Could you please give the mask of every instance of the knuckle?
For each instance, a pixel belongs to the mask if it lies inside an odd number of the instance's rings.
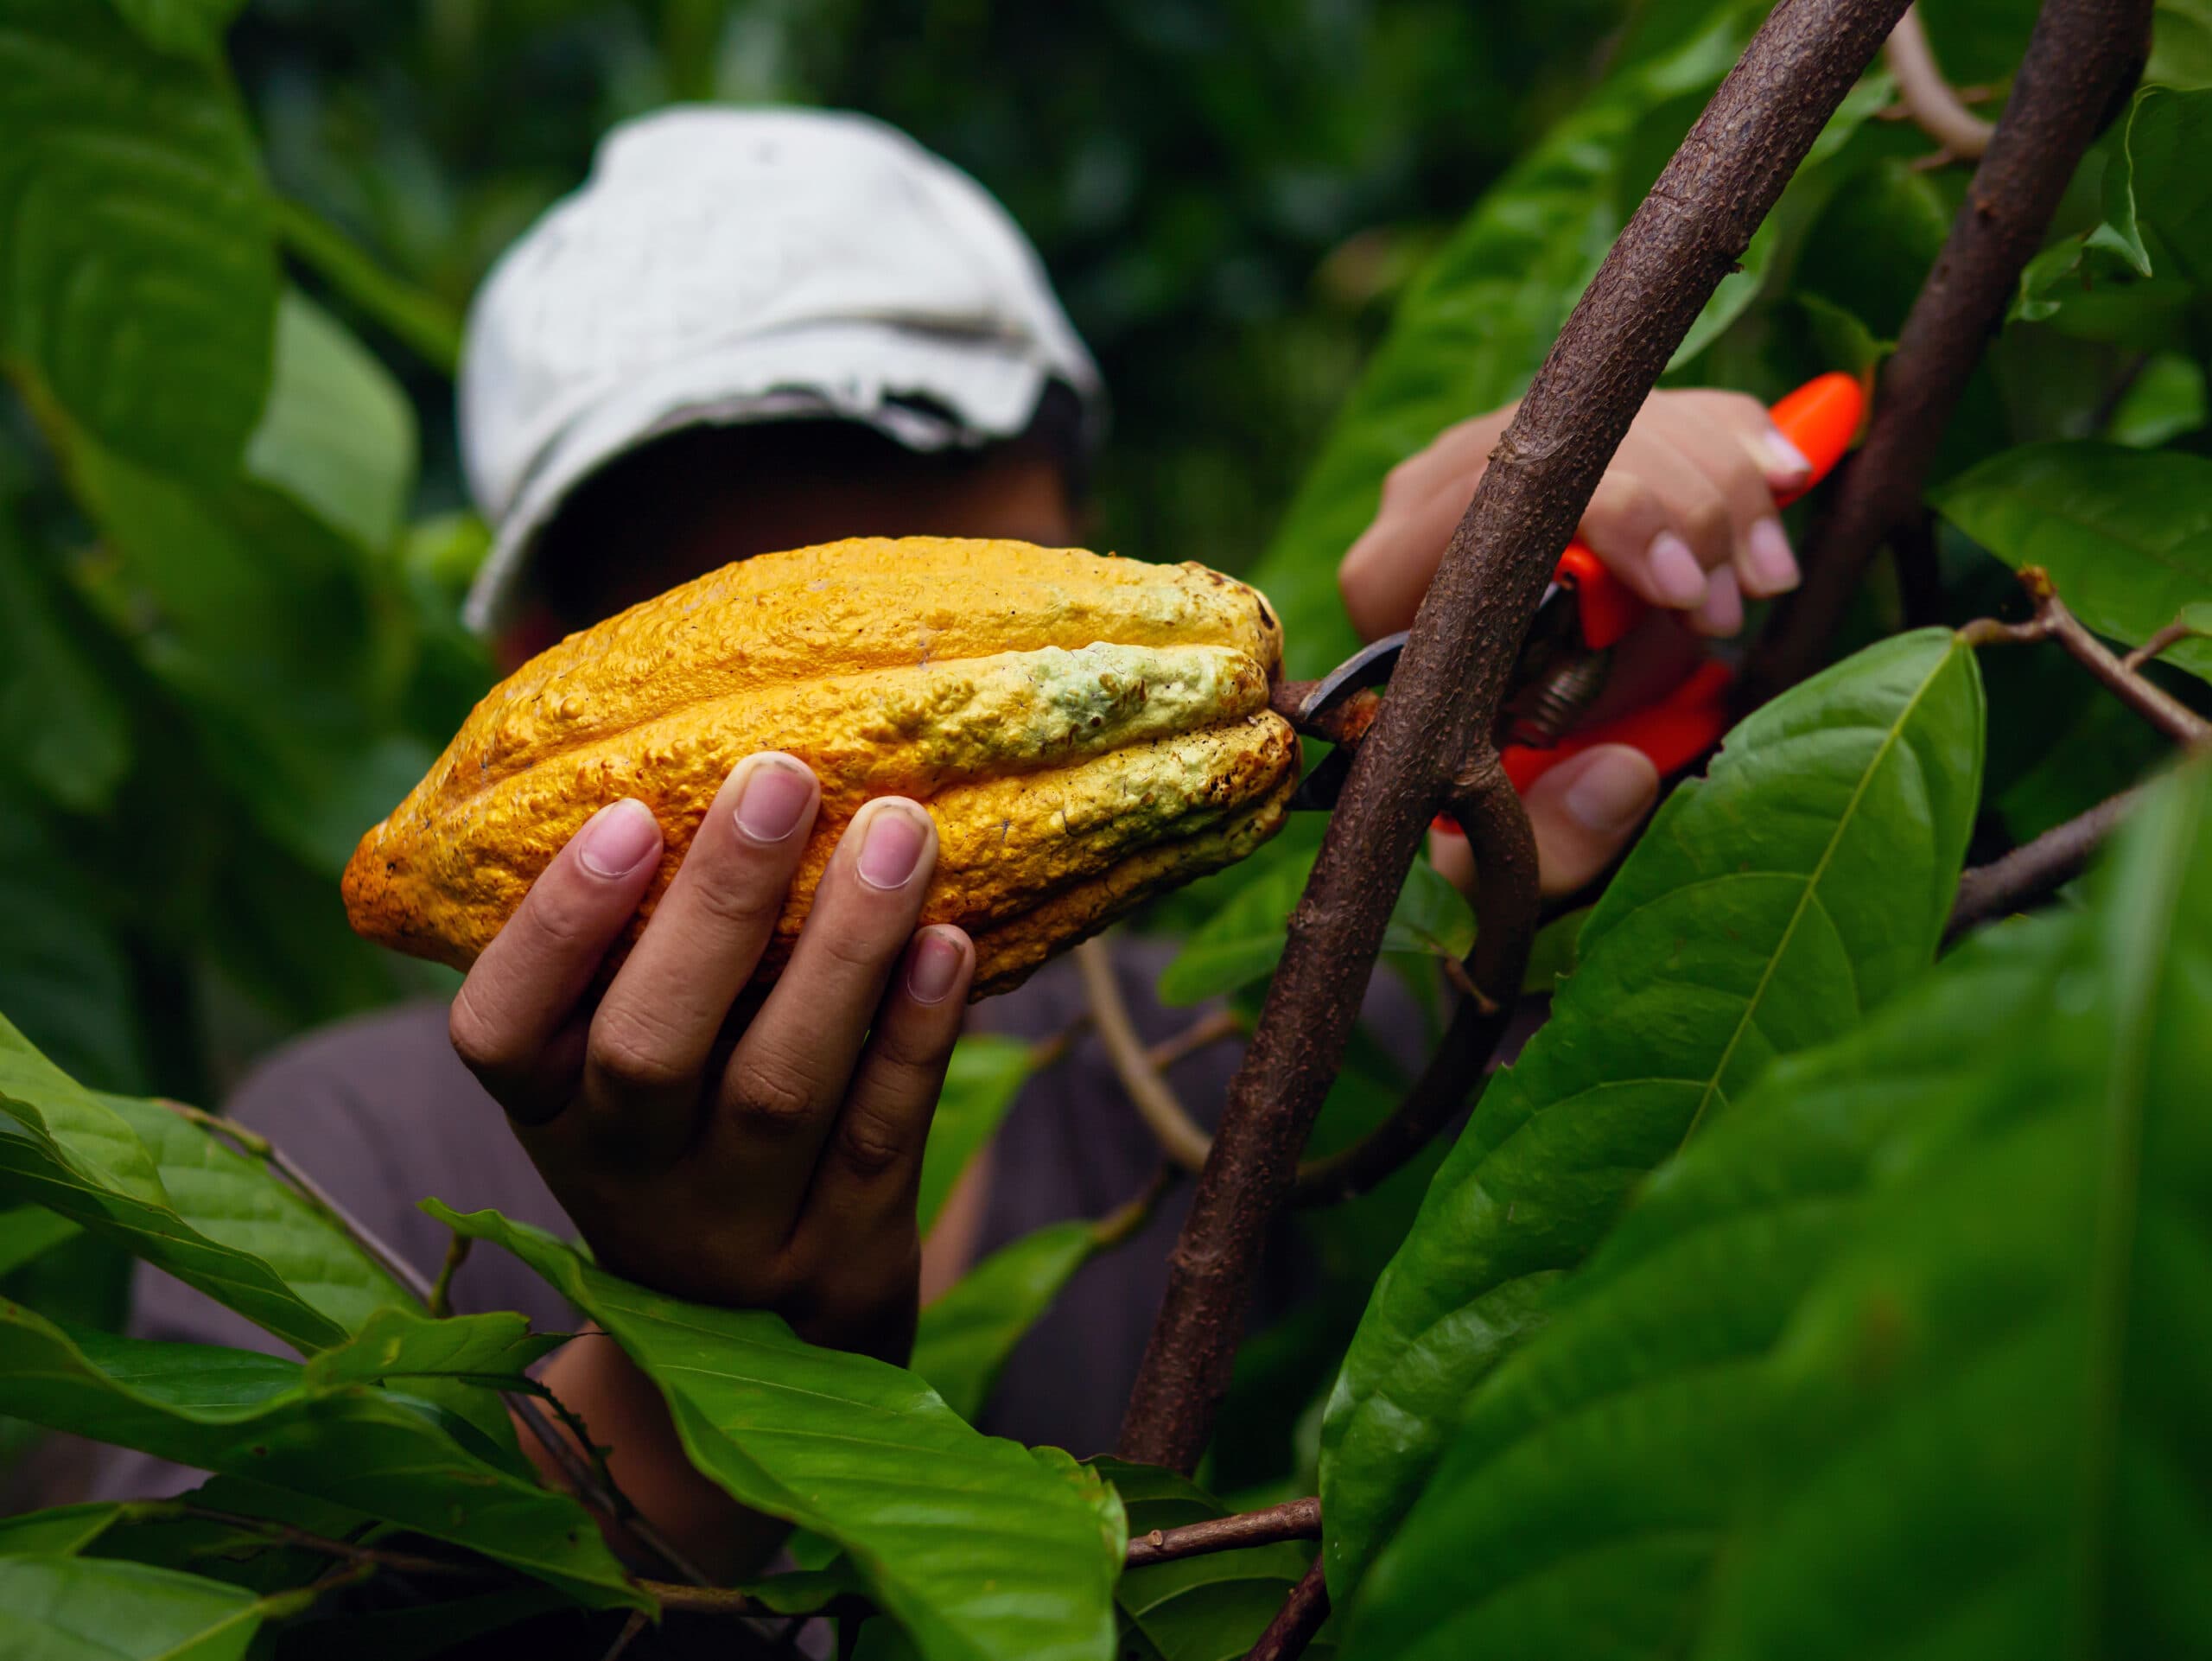
[[[785,907],[785,881],[748,865],[745,868],[704,875],[691,887],[685,903],[697,911],[708,922],[728,932],[762,932],[772,926]]]
[[[776,1058],[748,1058],[733,1074],[726,1091],[727,1111],[750,1131],[772,1135],[798,1130],[815,1116],[814,1091],[802,1072]]]
[[[467,1069],[480,1077],[505,1072],[510,1061],[506,1046],[498,1035],[496,1025],[482,1012],[478,997],[466,981],[454,999],[448,1015],[448,1042]]]
[[[1732,532],[1733,522],[1727,499],[1717,490],[1697,493],[1687,505],[1684,518],[1686,533],[1694,545],[1707,551],[1725,553]]]
[[[589,1066],[599,1081],[619,1091],[658,1091],[682,1085],[694,1071],[686,1058],[678,1053],[664,1023],[642,1008],[633,1005],[603,1009],[593,1027],[588,1057]]]
[[[899,1165],[910,1151],[911,1142],[898,1117],[877,1108],[854,1106],[842,1117],[836,1142],[840,1159],[860,1175],[872,1177],[883,1175]]]

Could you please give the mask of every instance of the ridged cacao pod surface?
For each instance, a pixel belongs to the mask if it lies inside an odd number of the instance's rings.
[[[925,804],[941,847],[922,917],[967,929],[979,952],[975,996],[1009,989],[1043,961],[1157,893],[1240,859],[1281,828],[1299,770],[1296,736],[1267,703],[1281,647],[1280,627],[1257,591],[1196,563],[1166,566],[1010,541],[865,538],[753,557],[702,576],[567,639],[529,662],[485,697],[423,782],[361,841],[343,878],[347,913],[359,933],[401,951],[466,969],[493,938],[549,862],[596,810],[627,796],[652,807],[666,838],[662,863],[627,939],[644,926],[731,767],[748,753],[779,748],[804,759],[821,780],[823,805],[758,979],[771,979],[788,958],[835,842],[863,801],[896,793]]]

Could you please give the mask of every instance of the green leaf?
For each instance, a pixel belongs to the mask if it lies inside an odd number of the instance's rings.
[[[1112,1651],[1111,1587],[1118,1562],[1102,1536],[1096,1507],[1015,1444],[976,1435],[914,1375],[865,1357],[804,1345],[773,1314],[689,1306],[615,1279],[543,1232],[485,1211],[464,1218],[433,1200],[424,1207],[463,1234],[502,1244],[612,1334],[662,1390],[691,1461],[743,1504],[830,1537],[849,1552],[873,1594],[931,1658],[1105,1658]]]
[[[124,1508],[120,1502],[100,1502],[69,1505],[0,1518],[0,1556],[73,1555],[99,1539],[118,1518]]]
[[[1000,1249],[979,1263],[921,1312],[910,1365],[962,1418],[973,1422],[983,1407],[1001,1369],[1024,1334],[1042,1317],[1068,1281],[1097,1249],[1096,1230],[1089,1222],[1070,1221],[1043,1227]]]
[[[2152,57],[2145,73],[2145,81],[2193,91],[2212,86],[2212,10],[2202,0],[2161,0],[2154,6]]]
[[[2138,810],[2085,914],[2047,917],[1991,932],[1851,1040],[1777,1068],[1742,1112],[1667,1168],[1558,1307],[1555,1324],[1484,1384],[1445,1467],[1366,1585],[1353,1647],[1392,1657],[1589,1652],[1599,1632],[1609,1655],[2185,1655],[2212,1645],[2212,1505],[2198,1405],[2212,1388],[2212,1334],[2204,1327],[2212,1136],[2199,1108],[2212,1050],[2212,770],[2199,763]]]
[[[66,1219],[41,1206],[24,1206],[0,1212],[0,1276],[4,1276],[80,1233],[79,1227]]]
[[[10,137],[0,154],[0,220],[9,226],[9,258],[0,271],[0,353],[88,430],[120,454],[183,474],[218,477],[233,467],[260,413],[268,384],[278,284],[269,204],[238,101],[218,64],[166,55],[134,34],[109,5],[79,0],[0,0],[0,126]],[[137,9],[142,18],[168,9],[147,1]]]
[[[219,53],[223,34],[239,10],[244,0],[110,0],[116,9],[148,43],[159,49],[194,57],[207,57]]]
[[[1249,1651],[1312,1562],[1312,1546],[1287,1543],[1200,1556],[1125,1572],[1115,1594],[1124,1619],[1159,1661],[1236,1661]],[[1166,1469],[1102,1457],[1089,1463],[1122,1494],[1131,1537],[1228,1515],[1227,1506],[1190,1480]],[[1309,1645],[1306,1654],[1328,1654],[1335,1646],[1325,1639]]]
[[[1925,630],[1878,644],[1754,713],[1729,735],[1707,777],[1671,796],[1582,928],[1576,972],[1560,986],[1548,1022],[1486,1090],[1369,1305],[1327,1410],[1321,1470],[1332,1590],[1348,1593],[1411,1503],[1478,1380],[1539,1321],[1548,1287],[1602,1237],[1640,1178],[1751,1085],[1771,1059],[1844,1032],[1930,960],[1948,915],[1979,795],[1983,705],[1972,654],[1944,630]]]
[[[1033,1063],[1030,1046],[1019,1041],[982,1034],[968,1034],[957,1040],[931,1121],[920,1174],[916,1205],[918,1231],[926,1236],[962,1174],[994,1136],[1030,1072]]]
[[[508,1310],[435,1318],[401,1307],[374,1310],[348,1343],[308,1359],[302,1380],[309,1388],[403,1378],[442,1378],[461,1380],[493,1391],[530,1388],[525,1369],[568,1340],[569,1333],[532,1333],[527,1316]]]
[[[171,1273],[300,1349],[311,1352],[339,1342],[379,1306],[406,1302],[406,1295],[307,1200],[186,1118],[158,1104],[90,1093],[54,1066],[3,1017],[0,1017],[0,1191],[48,1208]]]
[[[378,361],[327,313],[296,291],[285,292],[278,313],[273,376],[267,406],[245,451],[246,471],[251,477],[283,491],[330,528],[372,554],[396,547],[414,483],[417,442],[415,414],[404,392]]]
[[[1603,1652],[1619,1658],[1681,1655],[1694,1650],[1697,1611],[1734,1517],[1767,1456],[1760,1436],[1771,1393],[1762,1370],[1804,1290],[1850,1238],[1884,1140],[1916,1125],[1941,1123],[2054,975],[2061,942],[2044,923],[1986,932],[1850,1037],[1777,1065],[1738,1111],[1656,1173],[1635,1206],[1554,1302],[1553,1323],[1476,1388],[1461,1428],[1418,1504],[1363,1585],[1350,1626],[1353,1653],[1555,1652]],[[1445,1562],[1484,1564],[1480,1575],[1445,1573]]]
[[[0,508],[0,755],[51,801],[78,812],[94,812],[108,805],[130,761],[130,745],[127,705],[88,651],[58,584],[41,569],[11,513]]]
[[[2177,273],[2199,284],[2212,279],[2212,181],[2207,181],[2202,163],[2207,145],[2212,145],[2212,91],[2179,92],[2155,86],[2139,90],[2131,106],[2123,145],[2103,181],[2106,223],[2090,234],[2089,244],[2114,252],[2139,275],[2147,277],[2171,264]]]
[[[253,1352],[188,1344],[162,1344],[88,1333],[71,1334],[20,1306],[0,1303],[0,1410],[49,1428],[130,1447],[183,1465],[240,1477],[350,1508],[505,1562],[594,1606],[641,1605],[587,1513],[572,1499],[491,1461],[455,1438],[453,1419],[390,1391],[365,1384],[315,1384],[300,1364]]]
[[[77,1074],[118,1088],[143,1087],[145,1080],[141,1023],[130,962],[98,893],[58,831],[33,811],[29,790],[12,789],[0,773],[0,913],[10,920],[10,947],[0,954],[0,1009]]]
[[[2212,400],[2209,400],[2204,368],[2180,353],[2158,353],[2145,362],[2114,408],[2103,436],[2111,442],[2139,449],[2155,449],[2179,436],[2200,430],[2212,420]]]
[[[236,1661],[245,1654],[268,1607],[244,1589],[173,1570],[66,1556],[0,1558],[0,1649],[15,1661]]]
[[[2212,599],[2212,461],[2175,451],[2146,452],[2091,441],[2030,445],[1995,456],[1931,494],[1942,516],[2010,566],[2044,568],[2063,600],[2092,630],[2139,646],[2190,604]],[[2164,660],[2212,679],[2212,642],[2191,639],[2172,647]]]

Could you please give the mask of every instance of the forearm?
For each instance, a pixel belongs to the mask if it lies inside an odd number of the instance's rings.
[[[593,1441],[608,1450],[608,1470],[623,1493],[701,1570],[719,1582],[741,1579],[760,1571],[789,1531],[787,1524],[744,1507],[692,1466],[658,1387],[599,1329],[591,1326],[555,1355],[541,1376],[545,1385],[588,1429]],[[550,1486],[568,1488],[568,1478],[528,1427],[519,1427],[521,1442]],[[618,1550],[634,1560],[639,1554],[639,1544],[618,1526],[603,1518],[601,1525]],[[563,1429],[561,1432],[580,1453],[588,1453]]]

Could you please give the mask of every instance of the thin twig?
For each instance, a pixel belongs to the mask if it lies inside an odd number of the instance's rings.
[[[613,1479],[603,1449],[592,1441],[581,1419],[549,1393],[543,1403],[518,1392],[502,1392],[507,1406],[550,1455],[578,1497],[629,1535],[671,1572],[696,1587],[709,1585],[709,1579],[629,1499]],[[585,1451],[581,1453],[547,1417],[543,1406],[550,1403]]]
[[[649,1616],[645,1610],[633,1610],[602,1658],[602,1661],[618,1661],[645,1628],[649,1622]]]
[[[1944,938],[1947,944],[1991,920],[2024,910],[2043,901],[2083,871],[2101,843],[2136,806],[2145,792],[2139,786],[2109,799],[1986,865],[1967,869],[1961,875]]]
[[[2139,73],[2151,17],[2151,0],[2044,0],[2006,105],[1948,232],[1885,364],[1866,438],[1831,493],[1831,510],[1808,550],[1803,586],[1778,607],[1740,685],[1747,708],[1797,683],[1817,668],[1864,573],[1881,544],[1922,510],[1922,486],[1949,417],[2012,300],[2021,269],[2037,253],[2059,200],[2119,92]]]
[[[1217,1551],[1321,1537],[1321,1501],[1316,1497],[1289,1501],[1264,1510],[1211,1519],[1134,1537],[1128,1545],[1124,1568],[1135,1569]]]
[[[1195,1172],[1204,1168],[1212,1139],[1192,1117],[1147,1053],[1117,984],[1111,954],[1102,939],[1094,939],[1079,945],[1074,954],[1094,1025],[1123,1090],[1169,1161],[1185,1171]]]
[[[1639,408],[1700,309],[1740,257],[1821,130],[1903,11],[1904,0],[1785,0],[1773,10],[1635,213],[1573,310],[1484,472],[1418,613],[1390,686],[1356,753],[1224,1113],[1169,1267],[1168,1283],[1124,1418],[1120,1450],[1127,1457],[1187,1473],[1197,1466],[1229,1380],[1268,1226],[1291,1194],[1298,1158],[1339,1065],[1403,875],[1454,780],[1478,767],[1528,630],[1554,563]],[[1478,907],[1478,937],[1491,926]]]
[[[1899,101],[1916,124],[1941,147],[1942,159],[1974,160],[1985,154],[1995,126],[1971,112],[1942,74],[1916,6],[1909,6],[1884,45],[1884,60],[1897,84]]]
[[[1318,1554],[1252,1650],[1248,1652],[1247,1661],[1294,1661],[1302,1654],[1331,1612],[1323,1558]]]
[[[1135,1197],[1096,1220],[1091,1230],[1095,1249],[1102,1251],[1122,1244],[1141,1231],[1156,1209],[1159,1202],[1173,1186],[1178,1174],[1174,1168],[1163,1161],[1144,1187]]]
[[[2036,603],[2035,615],[2026,623],[2011,624],[1991,619],[1976,620],[1959,630],[1959,639],[1971,645],[2056,640],[2109,690],[2158,730],[2177,743],[2193,748],[2212,743],[2212,724],[2130,665],[2107,647],[2063,603],[2043,568],[2030,566],[2020,570],[2019,580]]]
[[[429,1300],[429,1308],[432,1315],[442,1319],[452,1315],[451,1294],[454,1278],[470,1254],[475,1237],[456,1231],[451,1234],[446,1253]]]
[[[2139,672],[2145,665],[2157,659],[2174,646],[2186,640],[2212,636],[2212,632],[2187,621],[2184,615],[2177,617],[2152,635],[2142,646],[2126,654],[2120,660],[2122,668],[2131,672]]]
[[[365,1562],[399,1574],[435,1577],[480,1577],[495,1571],[486,1565],[473,1565],[339,1540],[281,1522],[207,1507],[183,1500],[129,1501],[124,1509],[127,1521],[140,1523],[196,1520],[215,1523],[258,1536],[271,1547],[289,1547],[348,1562]]]

